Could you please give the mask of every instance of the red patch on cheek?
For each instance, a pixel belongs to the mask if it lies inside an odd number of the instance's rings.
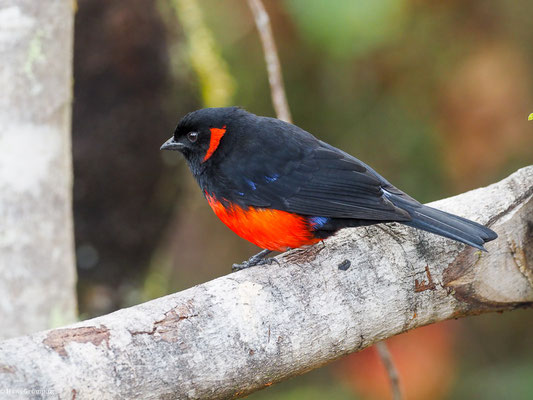
[[[208,149],[202,161],[203,162],[207,161],[212,155],[218,147],[221,139],[224,135],[226,131],[226,127],[225,125],[221,128],[210,128],[211,135],[210,138],[210,144]]]

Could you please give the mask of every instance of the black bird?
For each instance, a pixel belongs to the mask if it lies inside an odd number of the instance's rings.
[[[394,186],[370,167],[356,158],[320,140],[297,126],[277,119],[257,116],[237,107],[201,109],[187,114],[179,123],[172,137],[162,145],[161,150],[178,150],[184,155],[192,172],[214,212],[227,226],[240,236],[264,249],[240,267],[252,266],[262,262],[262,258],[271,251],[281,251],[313,244],[332,235],[340,229],[390,222],[397,222],[455,240],[485,251],[483,244],[494,239],[498,236],[494,231],[470,220],[423,205]]]

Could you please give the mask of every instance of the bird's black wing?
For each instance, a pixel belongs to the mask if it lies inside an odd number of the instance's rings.
[[[250,159],[240,163],[231,160],[232,180],[220,178],[227,183],[228,194],[234,202],[243,206],[272,208],[302,215],[384,221],[409,221],[410,217],[407,212],[397,207],[387,199],[384,187],[403,194],[362,162],[336,148],[318,140],[306,132],[291,125],[295,132],[286,132],[287,124],[284,131],[276,136],[276,130],[269,131],[278,139],[253,144],[256,148],[245,153],[254,155]]]

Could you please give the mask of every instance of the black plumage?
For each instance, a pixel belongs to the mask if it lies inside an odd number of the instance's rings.
[[[181,148],[197,181],[205,193],[214,195],[217,199],[246,208],[250,207],[269,208],[306,216],[316,237],[324,238],[343,228],[394,221],[456,240],[484,250],[483,244],[498,237],[493,231],[475,222],[423,205],[394,186],[370,167],[356,158],[316,138],[301,128],[277,119],[257,116],[238,107],[197,110],[187,115],[180,122],[171,141],[183,144]],[[202,158],[209,147],[209,129],[225,127],[226,132],[211,157],[204,162]],[[199,142],[192,144],[187,141],[187,132],[200,132]]]

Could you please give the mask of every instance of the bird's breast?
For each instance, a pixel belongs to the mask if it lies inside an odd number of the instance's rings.
[[[218,200],[213,196],[205,193],[207,201],[220,220],[238,235],[262,248],[277,251],[285,251],[291,248],[296,248],[316,243],[321,240],[313,235],[313,230],[307,218],[301,215],[273,209],[252,207],[244,208],[230,202],[224,199],[222,202]]]

